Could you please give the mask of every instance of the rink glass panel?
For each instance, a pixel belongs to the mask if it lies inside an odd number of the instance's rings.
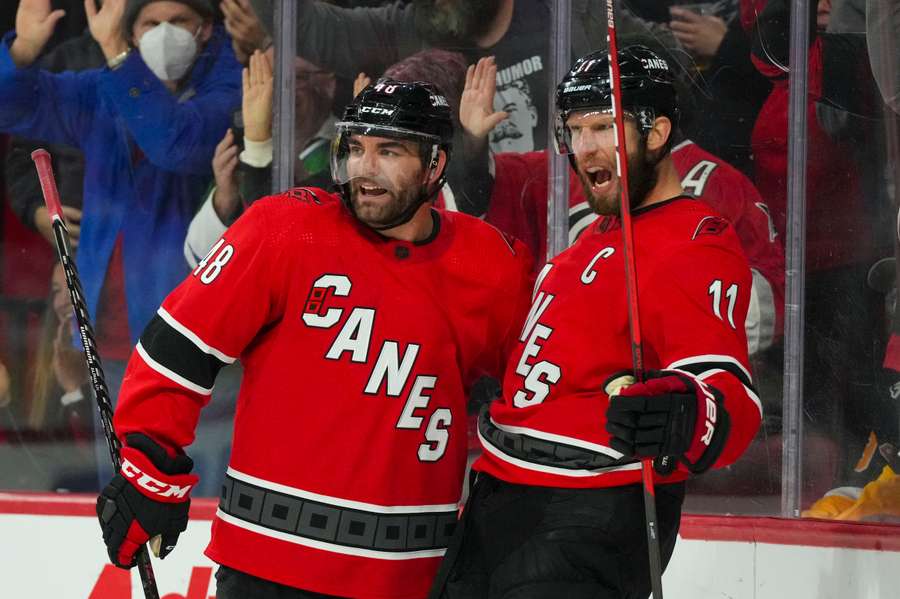
[[[754,137],[755,119],[772,92],[753,88],[740,103],[727,73],[718,71],[715,60],[682,51],[677,66],[692,74],[692,103],[682,123],[690,138],[729,162],[755,182],[761,174],[754,161],[781,153],[787,159],[789,144],[806,144],[806,160],[800,164],[784,163],[780,176],[768,180],[778,191],[763,199],[773,213],[778,203],[783,213],[773,215],[774,232],[787,251],[796,243],[786,230],[788,208],[798,202],[789,198],[787,172],[807,168],[805,221],[805,276],[797,282],[804,291],[802,335],[784,336],[751,357],[756,386],[764,407],[763,425],[753,443],[737,464],[690,481],[686,510],[695,513],[783,516],[783,488],[796,482],[785,478],[783,413],[799,403],[803,429],[787,441],[799,457],[799,509],[805,509],[831,489],[848,485],[860,487],[877,476],[885,462],[876,454],[864,472],[853,471],[872,430],[881,442],[899,443],[897,404],[890,391],[897,381],[883,366],[896,295],[894,264],[877,262],[894,256],[896,239],[897,115],[881,103],[882,88],[873,85],[865,56],[851,66],[826,62],[810,73],[807,140],[787,136],[787,118],[781,114],[785,129],[765,128]],[[52,308],[53,250],[40,236],[24,227],[10,210],[7,190],[3,214],[0,358],[10,377],[9,401],[0,408],[0,489],[57,492],[96,492],[109,473],[103,438],[93,438],[96,411],[87,387],[77,435],[70,418],[62,419],[61,389],[53,388],[52,347],[58,327]],[[494,153],[548,149],[553,157],[551,96],[569,58],[559,59],[554,41],[572,33],[582,22],[571,21],[570,32],[553,24],[558,11],[571,14],[570,2],[559,0],[543,21],[539,36],[521,34],[525,53],[498,61],[496,107],[513,115],[488,141]],[[294,54],[295,32],[284,21],[272,32],[277,48],[289,51],[275,54],[276,82],[291,83],[277,96],[275,116],[275,190],[321,164],[299,158],[309,141],[284,134],[302,129],[297,122],[312,103],[295,101],[313,81],[331,81],[328,69],[307,55],[308,64],[279,58]],[[240,369],[221,372],[214,399],[203,413],[194,445],[188,448],[202,479],[196,495],[215,497],[227,460]],[[540,263],[559,249],[560,225],[568,242],[568,171],[547,169],[526,183],[547,187],[550,211],[528,202],[525,194],[506,194],[507,213],[518,215],[517,229],[537,232],[532,246]],[[353,81],[360,70],[375,80],[386,65],[377,64],[380,48],[360,48],[356,66],[334,74],[333,116],[340,118],[342,105],[352,97]],[[803,351],[801,396],[784,396],[784,362],[785,351]],[[729,22],[747,17],[735,11],[736,3],[694,3],[688,8]],[[472,393],[469,422],[496,386],[483,380]],[[857,98],[835,97],[824,103],[814,77],[827,89],[862,89]],[[897,77],[896,49],[880,46],[882,70]],[[661,20],[649,2],[625,2],[634,13]],[[108,361],[111,387],[121,378],[123,365]],[[852,32],[851,47],[868,52],[864,34]],[[667,33],[656,26],[643,31],[665,46]],[[10,159],[10,141],[4,137],[4,167]],[[474,431],[470,431],[470,454],[478,454]],[[593,0],[588,4],[597,12],[601,3]],[[602,17],[590,25],[602,27]],[[884,89],[896,84],[887,78]],[[458,148],[454,160],[464,158]]]

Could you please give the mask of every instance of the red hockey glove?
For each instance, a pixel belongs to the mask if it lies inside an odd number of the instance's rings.
[[[131,568],[136,564],[135,554],[139,547],[158,534],[162,538],[158,556],[163,559],[174,547],[180,533],[186,529],[190,502],[189,493],[199,478],[189,473],[193,466],[192,460],[186,455],[169,456],[163,448],[147,436],[135,433],[126,436],[126,442],[121,451],[122,467],[97,499],[97,512],[105,543],[112,563],[118,567]]]
[[[632,384],[619,390],[618,394],[611,395],[606,415],[606,429],[611,435],[610,444],[612,448],[627,456],[639,457],[676,456],[694,473],[700,473],[710,468],[723,450],[730,426],[729,416],[723,405],[723,396],[718,390],[685,374],[672,371],[647,371],[644,382]]]

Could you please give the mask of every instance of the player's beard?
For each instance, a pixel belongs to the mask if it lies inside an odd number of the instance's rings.
[[[487,32],[492,26],[502,4],[502,0],[414,0],[415,26],[417,31],[430,45],[438,47],[454,47],[471,44]]]
[[[419,203],[424,192],[419,182],[420,170],[416,176],[395,186],[384,177],[354,179],[350,182],[352,207],[357,219],[369,226],[376,229],[380,229],[397,222],[415,205]],[[386,201],[383,197],[368,199],[367,194],[361,190],[363,185],[369,186],[374,185],[386,190],[384,195],[390,196]]]
[[[642,205],[649,193],[656,185],[658,178],[656,167],[659,161],[657,151],[650,155],[647,150],[646,139],[641,139],[637,146],[636,150],[630,153],[628,159],[628,179],[629,199],[632,210]],[[620,215],[620,202],[621,182],[603,197],[594,194],[589,176],[579,167],[578,172],[587,201],[592,211],[601,216]]]

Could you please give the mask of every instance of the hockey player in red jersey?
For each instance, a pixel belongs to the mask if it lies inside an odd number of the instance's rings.
[[[733,226],[703,203],[684,194],[670,154],[671,134],[678,117],[677,99],[667,61],[643,46],[630,46],[619,52],[633,215],[634,247],[645,366],[645,380],[633,381],[621,229],[608,63],[605,51],[579,59],[557,89],[559,148],[571,153],[591,208],[601,216],[570,248],[548,262],[538,275],[529,312],[507,365],[502,396],[480,415],[478,431],[484,454],[473,465],[478,474],[457,535],[436,580],[433,597],[549,597],[618,599],[647,597],[650,587],[639,457],[670,457],[657,461],[656,492],[660,541],[665,564],[674,550],[686,478],[734,462],[753,438],[762,415],[749,370],[744,325],[750,296],[751,274]]]
[[[752,269],[753,279],[750,307],[746,324],[750,353],[767,349],[780,338],[783,325],[785,272],[784,252],[767,205],[750,180],[733,166],[706,151],[688,139],[679,139],[677,132],[671,153],[673,162],[685,191],[705,202],[727,219],[734,227]],[[489,169],[487,155],[476,150],[468,163],[467,189],[459,190],[465,200],[459,204],[462,210],[480,217],[524,242],[540,262],[546,256],[547,226],[548,153],[544,150],[524,153],[505,152],[491,155],[493,166]],[[469,70],[461,107],[461,121],[471,146],[486,148],[489,129],[505,113],[494,111],[492,103],[495,73],[490,59],[483,59]],[[573,169],[570,173],[569,198],[569,242],[573,242],[597,217],[585,198],[584,188]]]
[[[434,210],[430,202],[443,183],[453,129],[446,100],[429,84],[382,80],[364,89],[347,108],[332,150],[332,172],[341,195],[301,188],[256,202],[221,238],[197,268],[165,301],[142,336],[129,363],[113,425],[123,444],[123,467],[98,499],[97,509],[111,561],[122,567],[132,567],[135,549],[155,535],[162,537],[162,555],[169,552],[186,526],[190,488],[196,481],[184,448],[192,443],[199,410],[208,402],[218,369],[239,358],[245,369],[237,407],[231,456],[207,555],[221,565],[217,575],[218,598],[349,596],[366,599],[424,598],[455,524],[466,459],[466,389],[482,373],[499,375],[529,301],[531,260],[525,247],[471,216]]]

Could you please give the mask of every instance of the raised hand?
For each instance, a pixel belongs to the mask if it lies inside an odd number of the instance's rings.
[[[235,143],[234,134],[230,128],[216,147],[212,163],[215,179],[216,189],[213,199],[213,207],[222,222],[229,223],[238,207],[240,200],[237,184],[234,174],[239,160],[239,148]]]
[[[677,40],[696,58],[706,60],[713,58],[717,52],[728,29],[727,25],[724,20],[716,16],[700,15],[692,11],[677,7],[670,7],[671,16],[670,27]]]
[[[64,10],[51,10],[51,0],[21,0],[17,11],[15,27],[17,36],[10,49],[10,54],[16,66],[23,68],[31,65],[36,59],[53,33],[57,22],[66,14]]]
[[[353,85],[353,96],[355,97],[366,87],[371,83],[371,78],[363,72],[360,72],[355,79]]]
[[[508,113],[504,111],[494,111],[493,102],[496,89],[496,76],[497,68],[493,57],[486,57],[479,60],[476,65],[470,65],[467,70],[465,86],[460,100],[460,122],[465,132],[470,136],[478,140],[485,140],[488,134],[495,126],[508,117]]]
[[[100,45],[106,59],[111,60],[129,48],[122,27],[122,23],[125,7],[125,0],[104,0],[101,8],[98,12],[94,0],[85,0],[85,7],[89,28],[94,39]]]
[[[248,0],[224,0],[219,4],[225,18],[225,26],[226,30],[232,38],[236,53],[241,57],[248,56],[256,50],[265,50],[269,43],[269,38],[259,18]]]
[[[273,97],[274,81],[272,67],[266,54],[257,50],[250,57],[249,67],[243,69],[242,76],[243,89],[242,104],[243,117],[245,128],[245,138],[251,141],[264,141],[272,138],[273,104]]]

